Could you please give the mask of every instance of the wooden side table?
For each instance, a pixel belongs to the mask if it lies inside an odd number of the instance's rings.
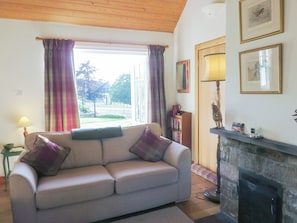
[[[9,157],[16,156],[20,155],[24,150],[23,146],[17,146],[15,147],[14,147],[9,150],[8,150],[4,148],[2,149],[1,153],[3,156],[3,166],[5,181],[5,190],[7,189],[8,181],[9,176],[11,172],[9,160]]]

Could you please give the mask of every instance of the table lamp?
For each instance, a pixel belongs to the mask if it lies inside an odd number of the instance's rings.
[[[216,128],[223,128],[222,121],[222,116],[220,110],[220,81],[224,81],[225,79],[226,61],[225,57],[225,53],[214,53],[216,54],[212,54],[206,55],[204,56],[206,65],[205,74],[204,78],[200,81],[204,82],[215,81],[216,83],[216,89],[217,93],[216,104],[212,103],[213,113],[213,118],[216,124]],[[220,135],[218,135],[217,152],[217,188],[213,191],[207,190],[204,192],[204,196],[210,200],[214,202],[219,203],[220,201]]]
[[[204,55],[205,61],[205,65],[206,63],[205,70],[205,75],[202,79],[201,81],[204,82],[214,81],[216,82],[217,92],[217,105],[220,110],[220,81],[225,81],[225,76],[226,64],[225,53],[218,53],[214,54]]]
[[[24,131],[23,134],[25,138],[28,134],[27,129],[27,127],[30,121],[28,118],[29,117],[24,116],[20,118],[18,122],[20,126],[24,128]]]

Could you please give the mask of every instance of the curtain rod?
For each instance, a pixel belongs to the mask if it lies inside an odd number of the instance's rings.
[[[123,42],[114,42],[102,41],[90,40],[70,39],[55,38],[43,37],[37,37],[34,39],[39,40],[51,39],[68,40],[72,40],[76,42],[80,42],[93,43],[110,44],[127,45],[142,46],[155,45],[153,44],[143,44],[139,43]],[[170,46],[166,45],[160,45],[158,46],[162,46],[166,48],[167,48]]]

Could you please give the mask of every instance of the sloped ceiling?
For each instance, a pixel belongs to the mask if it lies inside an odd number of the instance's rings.
[[[53,22],[103,27],[116,28],[139,30],[167,32],[172,33],[177,23],[186,3],[186,0],[0,0],[0,18],[5,18],[27,20]]]

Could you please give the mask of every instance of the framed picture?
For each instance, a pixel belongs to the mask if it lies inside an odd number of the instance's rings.
[[[176,80],[177,92],[182,93],[189,93],[189,66],[190,60],[183,60],[185,61],[180,61],[176,63]]]
[[[240,0],[239,4],[240,16],[240,39],[242,43],[269,36],[283,32],[284,23],[283,6],[283,0]]]
[[[278,94],[282,93],[282,44],[277,44],[273,45],[255,49],[241,52],[239,53],[240,75],[240,94]]]

